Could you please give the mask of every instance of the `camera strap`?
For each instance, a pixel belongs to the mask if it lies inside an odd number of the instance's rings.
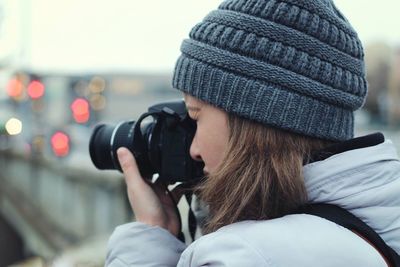
[[[197,220],[191,207],[191,205],[193,193],[189,191],[189,192],[183,194],[187,202],[188,206],[188,228],[192,243],[195,239],[195,235],[197,227]],[[179,225],[180,223],[181,230],[177,237],[180,241],[185,242],[185,237],[182,230],[182,223],[181,214],[178,208],[178,203],[177,203],[172,195],[171,191],[167,188],[167,192],[174,204],[175,210],[176,213],[179,220]]]
[[[186,193],[185,196],[189,206],[188,215],[188,227],[190,235],[193,242],[195,239],[195,235],[197,227],[197,220],[191,207],[193,193]]]
[[[377,250],[385,260],[389,267],[395,267],[400,266],[400,256],[392,248],[388,246],[382,238],[370,227],[360,219],[348,211],[342,208],[335,205],[322,203],[317,203],[313,204],[308,204],[301,207],[292,213],[297,214],[303,213],[318,216],[324,218],[350,230],[361,237]]]

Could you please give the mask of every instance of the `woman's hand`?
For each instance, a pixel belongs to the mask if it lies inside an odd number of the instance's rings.
[[[181,232],[181,226],[179,216],[176,211],[176,206],[171,196],[175,198],[176,204],[181,195],[175,197],[171,194],[168,194],[167,187],[160,183],[150,184],[145,181],[142,177],[137,166],[135,158],[127,148],[122,147],[117,150],[118,158],[123,171],[127,187],[127,191],[130,204],[137,221],[145,223],[154,226],[159,226],[167,230],[176,236]]]

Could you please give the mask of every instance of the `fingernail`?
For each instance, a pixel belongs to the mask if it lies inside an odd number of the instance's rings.
[[[121,147],[117,149],[117,153],[119,160],[122,160],[126,158],[127,154],[127,152],[125,148]]]

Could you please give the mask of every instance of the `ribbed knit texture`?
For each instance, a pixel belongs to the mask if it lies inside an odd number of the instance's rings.
[[[363,47],[355,31],[330,0],[227,0],[222,3],[218,9],[208,14],[203,21],[192,28],[189,39],[184,40],[181,47],[182,54],[179,58],[174,71],[173,86],[206,102],[242,117],[269,125],[309,136],[338,141],[345,140],[353,137],[353,111],[361,107],[365,100],[367,89],[365,74]]]

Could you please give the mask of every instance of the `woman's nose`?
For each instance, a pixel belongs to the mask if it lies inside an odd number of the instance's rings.
[[[196,141],[196,136],[195,136],[191,144],[190,149],[190,156],[191,156],[193,160],[198,161],[202,161],[202,159],[200,155],[200,151]]]

